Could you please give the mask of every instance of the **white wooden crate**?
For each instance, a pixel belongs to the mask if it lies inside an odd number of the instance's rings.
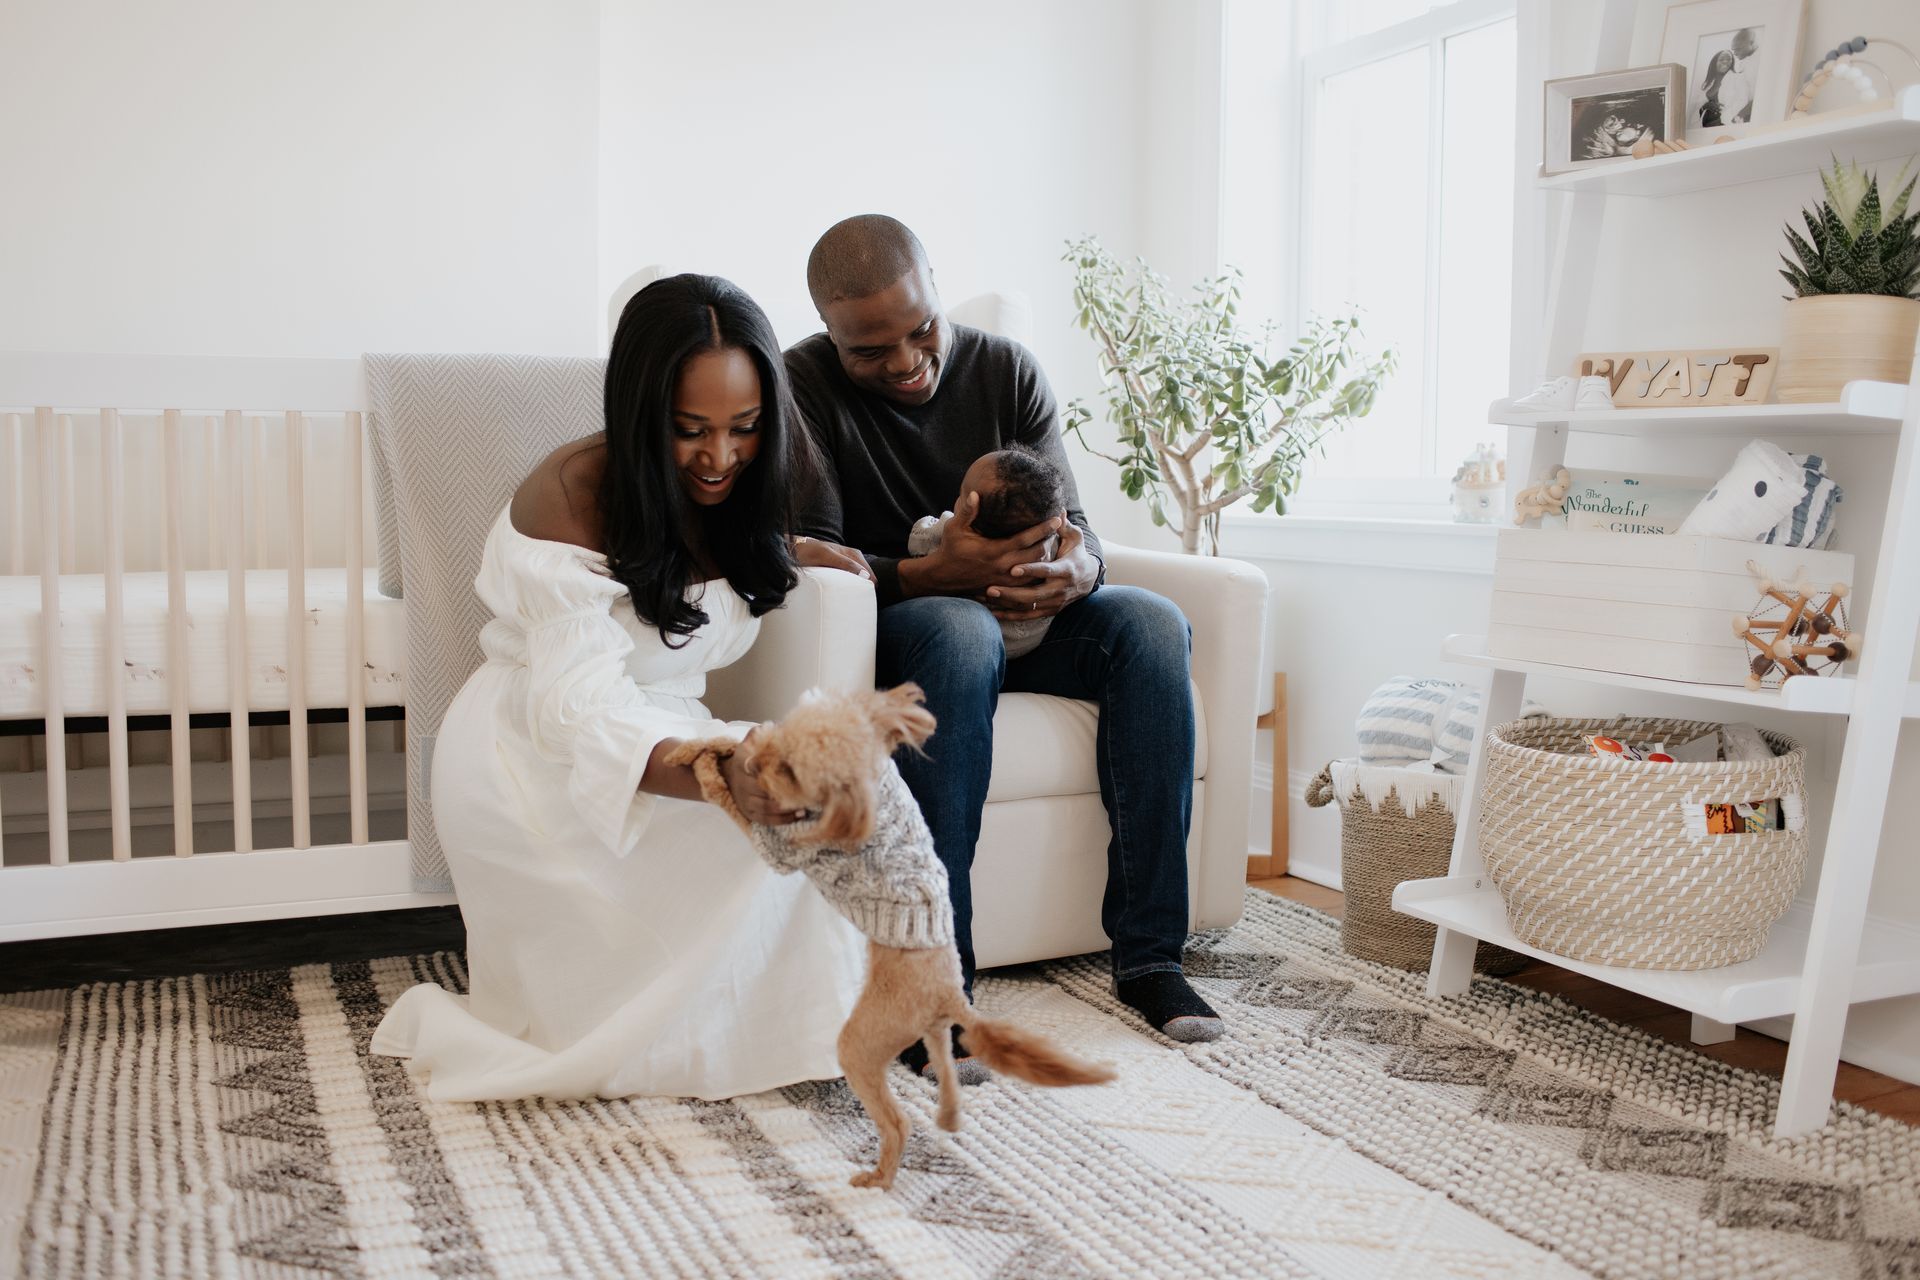
[[[1602,532],[1511,530],[1499,534],[1488,643],[1491,656],[1714,685],[1741,685],[1754,650],[1733,631],[1730,620],[1753,609],[1761,594],[1747,562],[1757,563],[1783,582],[1801,577],[1822,591],[1835,582],[1853,583],[1855,568],[1851,554],[1781,547],[1700,536],[1618,534]]]

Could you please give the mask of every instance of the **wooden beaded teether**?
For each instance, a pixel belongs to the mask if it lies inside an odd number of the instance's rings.
[[[1514,524],[1519,525],[1530,519],[1563,514],[1565,498],[1571,486],[1570,472],[1562,466],[1551,476],[1537,484],[1521,490],[1516,496]]]
[[[1882,96],[1867,71],[1876,72],[1891,90],[1892,78],[1878,65],[1857,57],[1871,45],[1876,49],[1891,49],[1901,54],[1920,72],[1920,58],[1899,42],[1883,37],[1856,36],[1830,50],[1807,77],[1795,99],[1788,119],[1807,118],[1818,94],[1831,81],[1837,79],[1853,84],[1863,102],[1876,101]]]

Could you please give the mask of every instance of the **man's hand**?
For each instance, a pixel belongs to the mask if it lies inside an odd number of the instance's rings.
[[[929,555],[900,561],[900,579],[904,593],[910,596],[944,595],[955,596],[978,596],[990,587],[1023,585],[1023,579],[1015,571],[1034,564],[1046,539],[1067,522],[1056,516],[1004,539],[981,537],[972,526],[980,504],[979,493],[969,493],[952,519],[947,522],[940,542]]]
[[[824,567],[841,570],[872,581],[873,575],[863,555],[850,547],[802,535],[795,535],[792,540],[792,550],[797,564],[806,567]]]
[[[1054,560],[1025,563],[1011,568],[1010,574],[1013,580],[1030,585],[988,587],[981,598],[997,618],[1005,621],[1052,617],[1072,602],[1091,593],[1098,579],[1099,561],[1086,550],[1084,536],[1078,526],[1067,523]]]
[[[787,825],[805,816],[802,811],[789,811],[778,808],[760,784],[755,770],[744,761],[745,750],[724,757],[721,762],[722,773],[734,802],[751,822],[771,827]],[[757,730],[752,730],[742,744],[743,749]]]

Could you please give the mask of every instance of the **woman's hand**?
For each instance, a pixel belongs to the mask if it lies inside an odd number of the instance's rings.
[[[803,535],[795,535],[792,540],[792,552],[797,563],[806,567],[823,567],[841,570],[872,581],[872,573],[863,556],[853,548]]]
[[[804,811],[781,810],[760,784],[756,772],[744,761],[744,753],[737,752],[721,759],[721,771],[735,804],[752,823],[773,827],[788,825],[804,816]]]

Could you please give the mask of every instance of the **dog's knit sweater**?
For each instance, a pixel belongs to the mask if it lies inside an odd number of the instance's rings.
[[[876,943],[904,950],[953,946],[954,938],[948,879],[918,805],[891,762],[876,783],[875,827],[869,840],[854,850],[798,842],[794,837],[807,831],[805,823],[777,828],[753,824],[749,836],[762,858],[781,874],[803,870],[832,905]]]

